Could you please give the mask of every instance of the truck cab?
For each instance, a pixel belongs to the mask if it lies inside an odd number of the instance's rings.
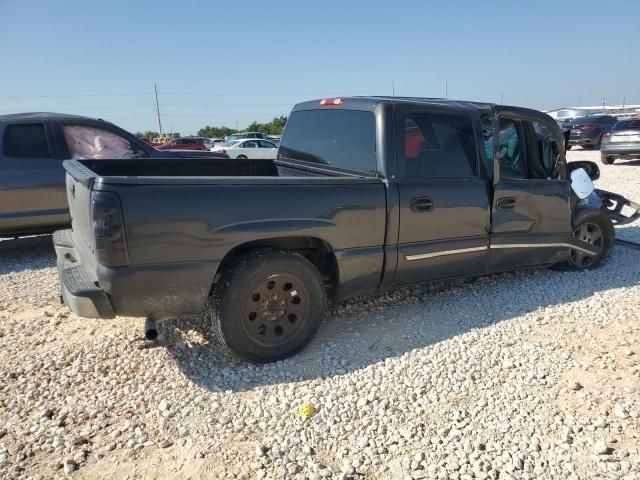
[[[566,254],[572,234],[571,192],[561,131],[551,117],[533,110],[471,102],[389,97],[335,99],[307,102],[296,106],[291,114],[279,151],[279,159],[293,159],[374,173],[388,182],[387,197],[388,220],[385,243],[386,269],[382,283],[396,285],[460,276],[476,275],[486,272],[560,261]]]

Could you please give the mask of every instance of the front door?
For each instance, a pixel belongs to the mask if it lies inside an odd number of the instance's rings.
[[[398,244],[398,262],[394,284],[403,284],[451,277],[481,274],[487,269],[490,221],[488,180],[481,169],[473,118],[465,110],[414,110],[398,106],[396,110],[396,132],[398,185],[400,204],[400,220]]]
[[[571,240],[570,182],[567,178],[562,145],[558,129],[546,123],[545,119],[521,116],[512,112],[507,114],[499,114],[495,123],[498,140],[494,146],[495,134],[487,138],[487,149],[494,152],[494,194],[492,206],[492,227],[490,251],[491,270],[498,271],[523,266],[548,264],[565,260],[569,250],[567,243]]]

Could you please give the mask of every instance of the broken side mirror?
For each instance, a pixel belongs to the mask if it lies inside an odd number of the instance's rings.
[[[567,164],[567,168],[570,174],[573,171],[581,168],[584,169],[587,174],[592,181],[594,181],[600,178],[600,170],[598,166],[595,162],[587,161],[572,161]]]

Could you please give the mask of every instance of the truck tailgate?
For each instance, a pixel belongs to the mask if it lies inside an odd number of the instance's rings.
[[[91,190],[96,177],[95,173],[78,162],[64,162],[64,167],[67,173],[65,183],[66,183],[67,197],[71,219],[71,235],[75,249],[80,258],[76,259],[78,261],[82,260],[89,272],[95,272],[96,263],[94,255],[95,249],[95,242],[92,231],[91,210]]]

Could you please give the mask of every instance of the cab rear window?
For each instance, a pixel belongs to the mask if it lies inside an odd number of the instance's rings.
[[[375,118],[372,112],[352,110],[330,109],[299,111],[293,112],[287,122],[279,149],[278,158],[311,162],[348,170],[364,172],[377,172],[375,145]]]

